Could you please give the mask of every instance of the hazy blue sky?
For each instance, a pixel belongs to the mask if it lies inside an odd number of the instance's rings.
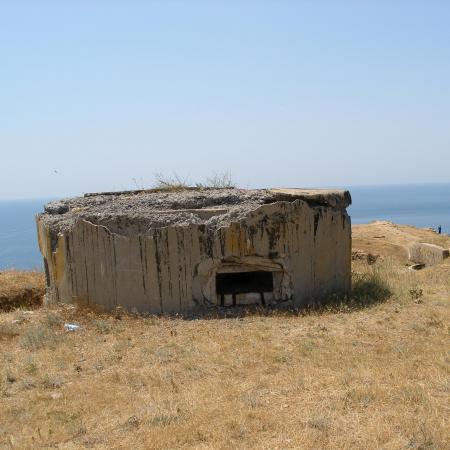
[[[0,0],[0,198],[74,195],[89,191],[133,188],[133,177],[148,186],[156,172],[176,172],[196,182],[215,172],[230,171],[237,183],[245,187],[272,186],[319,186],[450,181],[450,1],[276,1],[221,2],[45,1]]]

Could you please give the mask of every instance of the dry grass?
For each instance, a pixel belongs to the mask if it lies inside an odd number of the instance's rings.
[[[35,307],[41,305],[45,287],[44,273],[35,271],[27,271],[7,270],[5,271],[0,271],[0,311],[9,310],[20,307]]]
[[[189,181],[187,177],[183,177],[175,173],[171,176],[167,176],[161,173],[157,173],[154,175],[155,181],[155,189],[161,191],[179,191],[187,189],[212,189],[231,188],[235,187],[232,177],[230,172],[227,171],[223,172],[215,173],[211,176],[206,178],[204,182],[197,182],[193,183]]]
[[[449,375],[450,263],[414,273],[390,258],[370,266],[361,262],[354,265],[355,287],[353,302],[321,311],[250,313],[242,317],[187,320],[177,318],[100,315],[70,307],[44,308],[31,312],[17,311],[0,314],[0,448],[34,449],[38,448],[159,449],[189,448],[240,449],[441,449],[448,448],[450,381]],[[78,332],[64,332],[64,322],[74,322],[82,326]],[[377,302],[367,301],[375,294],[379,296]]]
[[[413,242],[424,242],[439,245],[445,248],[450,248],[450,239],[448,235],[444,234],[440,235],[429,229],[412,227],[413,226],[395,224],[391,222],[383,221],[375,221],[369,224],[357,225],[352,225],[353,245],[353,250],[364,250],[375,254],[379,254],[393,259],[398,262],[407,263],[408,253],[407,248]]]

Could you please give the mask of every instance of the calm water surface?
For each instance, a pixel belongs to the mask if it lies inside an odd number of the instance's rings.
[[[35,215],[43,209],[43,205],[50,199],[35,199],[31,200],[14,200],[0,201],[0,269],[15,267],[19,269],[42,269],[42,261],[38,247],[36,234]]]
[[[442,232],[450,233],[450,183],[448,184],[360,187],[350,187],[353,203],[349,210],[353,223],[366,223],[376,219],[389,220],[397,223],[414,225],[420,227],[431,227],[436,228],[441,224]],[[43,206],[49,199],[32,200],[22,200],[0,201],[0,269],[14,267],[20,269],[42,268],[42,263],[37,244],[34,216],[41,211]]]
[[[349,210],[353,223],[367,223],[373,220],[389,220],[396,223],[413,225],[419,227],[431,227],[436,229],[440,224],[444,233],[450,233],[450,183],[446,184],[420,185],[385,186],[367,187],[350,187],[353,203]]]

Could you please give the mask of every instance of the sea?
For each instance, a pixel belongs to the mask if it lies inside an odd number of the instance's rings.
[[[375,220],[388,220],[396,223],[437,229],[441,225],[443,233],[450,233],[450,183],[442,184],[368,186],[345,187],[351,191],[352,199],[352,204],[348,210],[353,224],[368,223]],[[35,215],[43,209],[43,205],[52,199],[44,199],[14,200],[0,200],[0,270],[11,268],[27,270],[32,269],[42,270],[42,259],[39,252],[36,235]]]

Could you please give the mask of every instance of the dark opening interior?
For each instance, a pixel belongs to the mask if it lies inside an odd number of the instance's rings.
[[[265,306],[264,292],[273,292],[273,276],[272,272],[266,271],[252,271],[250,272],[220,273],[216,274],[216,293],[220,296],[221,302],[221,306],[224,306],[224,296],[231,294],[233,299],[233,305],[236,305],[236,294],[247,293],[260,293],[261,303]]]

